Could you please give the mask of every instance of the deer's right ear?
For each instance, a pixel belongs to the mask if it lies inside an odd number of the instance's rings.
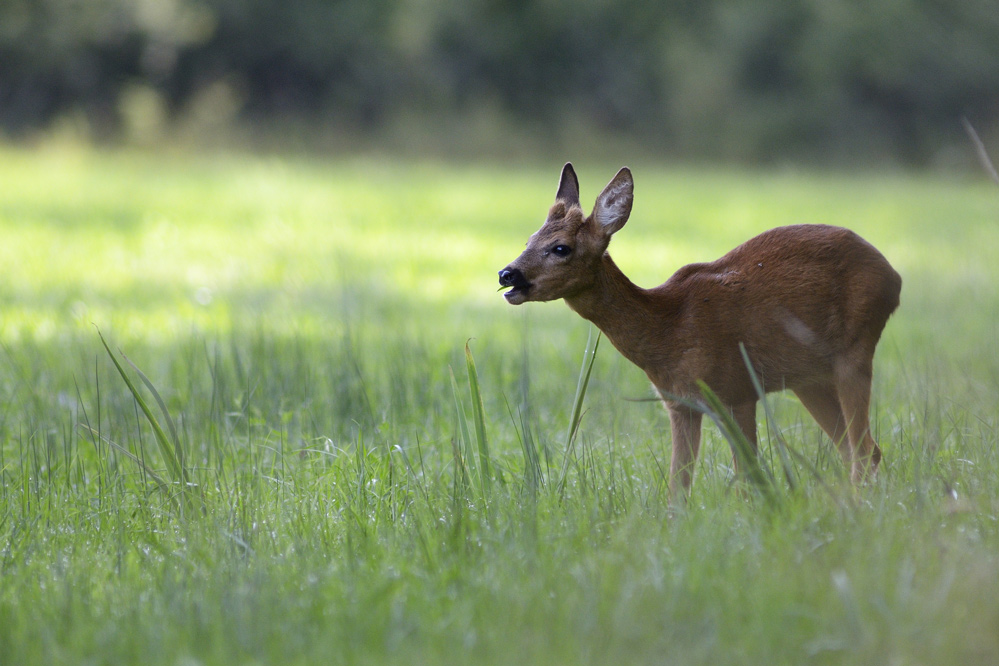
[[[568,206],[579,205],[579,186],[577,177],[571,164],[567,162],[564,166],[561,174],[559,186],[556,196],[556,201],[562,201]]]
[[[632,175],[628,168],[624,166],[608,184],[597,198],[592,216],[608,236],[614,233],[624,226],[628,219],[632,208],[634,187]]]

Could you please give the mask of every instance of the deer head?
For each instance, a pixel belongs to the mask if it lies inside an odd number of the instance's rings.
[[[633,180],[629,168],[622,168],[598,196],[592,213],[585,217],[580,204],[578,180],[571,164],[567,162],[562,171],[555,200],[542,227],[529,238],[526,248],[518,258],[499,272],[500,286],[511,288],[503,294],[510,304],[519,304],[529,301],[547,301],[574,296],[592,285],[598,272],[598,267],[613,234],[625,225],[630,214],[633,200]]]

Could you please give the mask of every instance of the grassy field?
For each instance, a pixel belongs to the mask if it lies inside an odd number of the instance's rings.
[[[773,395],[771,427],[805,458],[796,492],[781,484],[773,507],[734,489],[728,444],[708,425],[689,509],[673,516],[667,510],[668,420],[649,397],[649,382],[605,343],[597,353],[578,435],[568,451],[565,441],[589,326],[560,303],[508,307],[496,290],[496,271],[517,255],[551,204],[561,163],[525,168],[240,156],[190,157],[7,148],[0,158],[0,664],[454,663],[459,664],[994,664],[999,655],[999,190],[980,178],[914,174],[762,172],[634,164],[637,202],[630,222],[610,247],[618,263],[640,285],[658,284],[685,262],[709,260],[767,227],[803,221],[848,225],[877,245],[904,276],[902,303],[878,350],[872,423],[887,458],[876,483],[853,490],[831,445],[791,396]],[[577,164],[585,200],[591,200],[620,164]],[[781,478],[771,437],[763,436],[762,461]],[[117,361],[149,408],[149,419],[118,371]]]

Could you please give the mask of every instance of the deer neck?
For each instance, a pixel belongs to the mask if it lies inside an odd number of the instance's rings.
[[[646,369],[656,364],[655,352],[659,347],[654,338],[662,339],[666,334],[667,324],[663,318],[669,310],[654,302],[652,294],[636,285],[618,268],[609,255],[605,253],[603,257],[593,285],[565,300],[569,307],[599,328],[623,355],[641,368]]]

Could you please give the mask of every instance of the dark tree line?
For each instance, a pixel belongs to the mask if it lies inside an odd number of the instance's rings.
[[[567,122],[630,135],[650,146],[710,155],[764,158],[789,154],[872,150],[910,161],[923,161],[961,132],[960,118],[967,116],[986,136],[999,130],[999,5],[987,0],[454,0],[0,0],[0,128],[14,138],[44,128],[65,113],[81,113],[97,136],[116,137],[123,127],[123,98],[138,89],[154,96],[168,119],[182,115],[194,99],[222,81],[235,94],[234,109],[242,121],[266,123],[278,117],[330,119],[359,133],[374,131],[404,113],[434,123],[488,104],[512,120],[543,128]]]

